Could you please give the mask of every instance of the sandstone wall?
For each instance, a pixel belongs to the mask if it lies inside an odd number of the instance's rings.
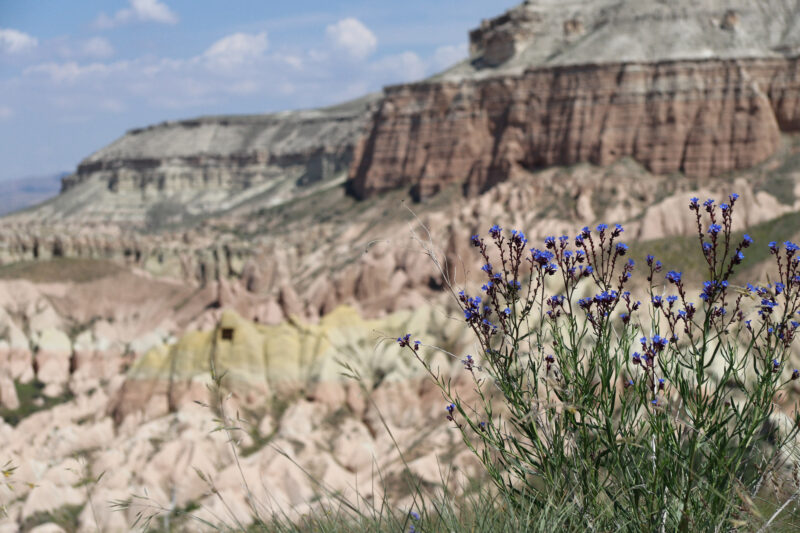
[[[430,196],[449,183],[466,181],[468,192],[481,191],[512,176],[515,170],[588,162],[604,166],[624,157],[631,157],[656,174],[680,172],[693,177],[707,177],[759,164],[777,150],[781,132],[800,130],[800,88],[798,59],[777,58],[584,65],[529,69],[520,75],[453,81],[444,80],[388,87],[368,136],[359,144],[350,174],[350,191],[361,199],[392,188],[412,186],[418,197]]]

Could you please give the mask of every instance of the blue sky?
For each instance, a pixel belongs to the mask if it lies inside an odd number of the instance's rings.
[[[466,56],[468,29],[516,4],[518,0],[407,0],[403,1],[329,0],[73,0],[0,0],[0,180],[70,170],[84,157],[119,137],[128,129],[166,120],[209,114],[254,113],[328,105],[380,89],[383,85],[421,79]]]

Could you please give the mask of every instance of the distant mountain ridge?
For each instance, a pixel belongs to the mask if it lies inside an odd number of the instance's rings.
[[[23,178],[0,181],[0,216],[15,212],[38,204],[59,194],[62,184],[62,179],[70,172],[60,172],[41,176],[31,176]]]

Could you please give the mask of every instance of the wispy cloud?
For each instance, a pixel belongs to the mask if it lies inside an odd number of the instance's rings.
[[[36,47],[38,44],[38,39],[28,34],[18,30],[9,28],[0,28],[0,52],[11,54],[21,53]]]
[[[240,66],[245,63],[261,58],[268,47],[268,40],[266,31],[257,34],[235,33],[220,39],[211,45],[202,56],[213,66],[229,69]]]
[[[378,41],[373,32],[357,19],[350,17],[339,21],[326,27],[326,36],[333,47],[344,53],[349,57],[356,60],[364,60],[376,50]]]
[[[118,10],[114,15],[110,16],[105,13],[101,13],[94,21],[94,27],[101,29],[107,29],[133,22],[154,22],[166,24],[176,24],[180,18],[164,3],[158,0],[129,0],[130,7]]]
[[[387,78],[396,77],[397,81],[404,82],[416,80],[424,77],[428,70],[426,63],[415,52],[407,51],[402,53],[385,57],[378,61],[370,65],[370,69],[382,78]]]
[[[11,118],[14,114],[13,110],[10,107],[6,106],[0,106],[0,121],[3,121],[8,119]]]
[[[97,58],[107,58],[114,55],[114,49],[108,40],[102,37],[93,37],[84,42],[81,48],[84,55]]]

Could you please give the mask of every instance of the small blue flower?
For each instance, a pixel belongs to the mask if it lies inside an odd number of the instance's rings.
[[[718,224],[711,224],[709,228],[708,233],[715,235],[722,231],[722,226]]]
[[[720,208],[723,212],[728,210],[730,207],[729,205],[725,203],[721,203],[720,206]]]
[[[510,316],[511,312],[510,308],[506,307],[503,311],[504,314],[508,316],[509,314]]]
[[[483,265],[481,269],[483,271],[487,273],[490,273],[492,270],[492,266],[490,263],[486,263],[488,264]]]
[[[621,256],[623,256],[627,253],[628,249],[627,245],[623,243],[618,243],[616,246],[617,253]]]
[[[607,229],[608,228],[607,224],[606,224],[602,223],[604,224],[599,224],[596,229],[596,231],[600,234],[604,233]]]
[[[656,335],[652,337],[653,346],[660,350],[667,346],[668,340],[664,337],[658,336],[660,335]]]
[[[747,234],[746,233],[743,237],[743,242],[745,246],[745,247],[749,246],[753,243],[753,239]]]
[[[502,228],[496,224],[490,228],[489,233],[492,238],[497,239],[501,236],[502,230]]]
[[[528,241],[528,240],[522,231],[514,230],[511,231],[512,237],[512,242],[517,245],[524,246]]]
[[[680,272],[672,270],[668,272],[666,276],[666,280],[672,283],[677,285],[680,284],[682,276],[682,272]]]

